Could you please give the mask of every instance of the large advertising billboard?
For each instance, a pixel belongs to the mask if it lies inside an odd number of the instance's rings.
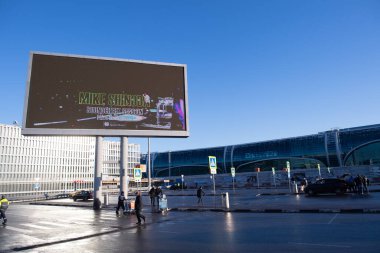
[[[118,59],[32,52],[30,58],[30,63],[25,101],[22,134],[27,135],[86,135],[109,136],[154,136],[189,137],[187,89],[186,65]]]

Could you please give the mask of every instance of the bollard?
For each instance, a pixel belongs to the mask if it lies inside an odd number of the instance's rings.
[[[104,205],[107,206],[109,205],[109,195],[107,192],[104,196]]]
[[[229,209],[230,205],[229,204],[229,196],[228,192],[224,192],[226,193],[222,193],[222,204],[225,208]]]
[[[168,206],[167,199],[165,194],[163,194],[162,198],[159,199],[159,209],[164,212],[168,210]]]

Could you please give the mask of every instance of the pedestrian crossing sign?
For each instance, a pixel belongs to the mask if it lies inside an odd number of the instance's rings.
[[[217,166],[216,157],[214,156],[209,156],[209,162],[210,174],[217,174]]]
[[[135,182],[141,182],[142,176],[141,168],[134,168],[134,178]]]

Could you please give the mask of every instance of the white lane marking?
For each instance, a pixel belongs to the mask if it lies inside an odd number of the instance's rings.
[[[24,234],[20,234],[20,235],[23,240],[23,241],[34,244],[37,243],[42,243],[46,242],[45,240],[32,236]]]
[[[115,218],[114,218],[101,217],[98,219],[103,220],[115,220]]]
[[[22,229],[14,227],[8,225],[4,228],[18,232],[25,233],[26,231],[26,233],[30,232],[28,233],[33,233],[33,231],[25,229]]]
[[[351,248],[351,246],[347,245],[342,245],[326,244],[322,244],[306,243],[292,243],[295,244],[299,245],[312,246],[328,247],[344,248]],[[291,243],[290,241],[289,243]]]
[[[57,223],[46,221],[41,221],[38,223],[42,223],[48,225],[62,227],[67,227],[71,225],[67,224]]]
[[[103,213],[99,216],[102,217],[116,217],[116,214],[114,213],[110,214],[112,213],[107,214]]]
[[[329,224],[330,224],[335,220],[338,215],[339,214],[335,214],[332,218],[328,223]]]
[[[39,229],[47,230],[49,229],[53,229],[49,227],[42,226],[31,224],[20,224],[20,225],[34,228]]]

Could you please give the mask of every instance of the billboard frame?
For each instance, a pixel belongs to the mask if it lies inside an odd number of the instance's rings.
[[[21,133],[24,135],[49,135],[60,136],[58,135],[67,136],[114,136],[137,137],[189,137],[189,120],[187,74],[187,64],[182,64],[151,61],[147,61],[127,59],[107,57],[100,57],[83,55],[69,54],[56,53],[35,51],[31,51],[30,53],[27,77],[26,90],[24,101],[24,105],[22,129]],[[27,128],[26,123],[28,107],[31,79],[33,58],[34,54],[38,55],[70,57],[75,58],[99,60],[135,63],[155,65],[166,66],[182,67],[184,71],[184,88],[185,124],[186,130],[181,131],[177,130],[141,130],[119,129],[72,129],[50,128]]]

